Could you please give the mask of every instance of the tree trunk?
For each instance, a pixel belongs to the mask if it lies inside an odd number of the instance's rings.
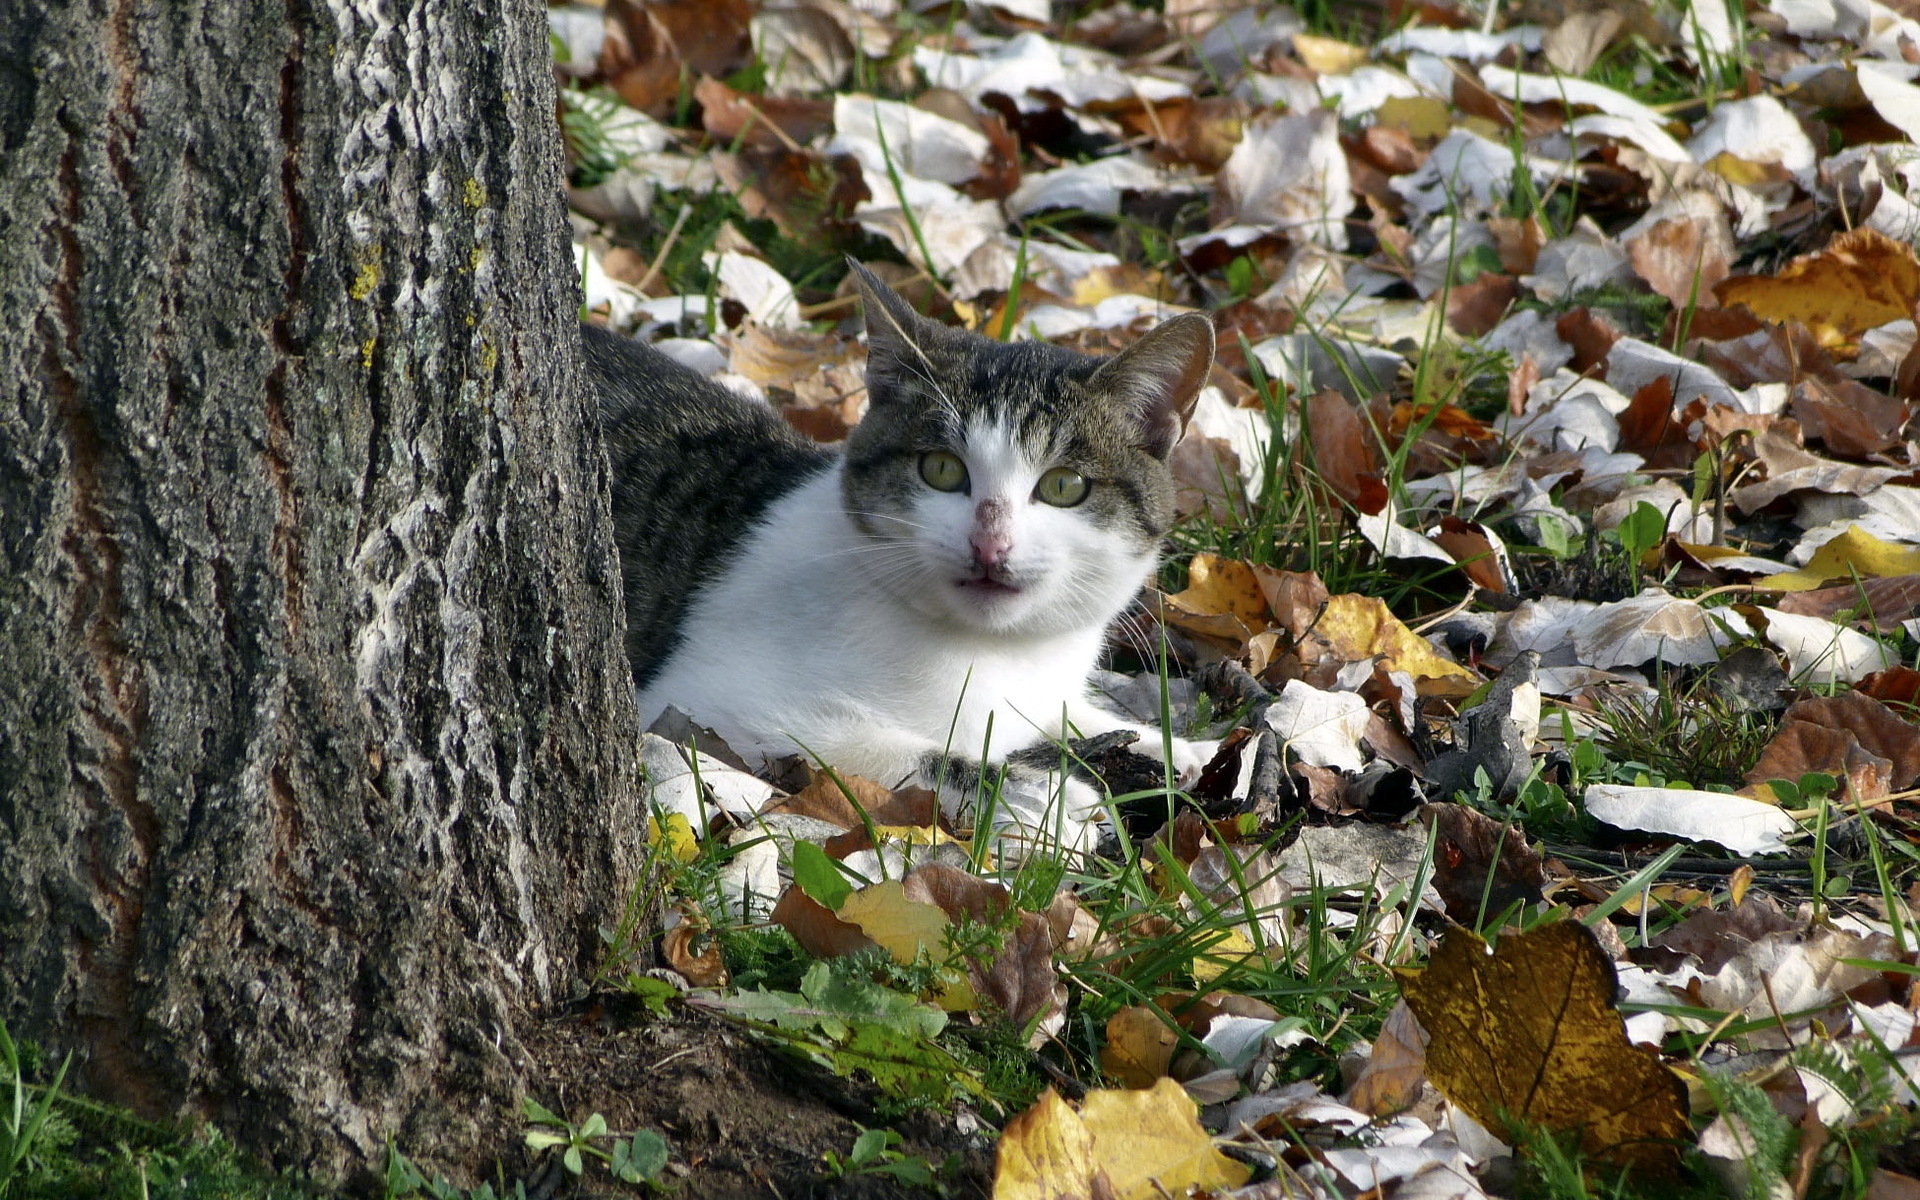
[[[0,0],[0,829],[0,1017],[57,1054],[72,1049],[84,1087],[151,1115],[204,1117],[275,1162],[337,1175],[376,1154],[387,1138],[444,1162],[468,1152],[487,1107],[515,1100],[522,1069],[517,1014],[570,988],[643,868],[645,824],[603,449],[579,377],[573,284],[543,10],[530,3],[481,7],[455,0],[340,2]]]

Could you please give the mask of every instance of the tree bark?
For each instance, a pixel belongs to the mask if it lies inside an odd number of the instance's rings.
[[[386,1138],[443,1163],[468,1153],[488,1106],[514,1101],[522,1073],[517,1014],[570,988],[643,868],[645,823],[603,448],[579,378],[573,282],[543,9],[448,0],[206,1],[0,0],[0,730],[0,1017],[56,1053],[74,1049],[83,1085],[150,1115],[204,1117],[273,1161],[336,1176],[378,1154]]]

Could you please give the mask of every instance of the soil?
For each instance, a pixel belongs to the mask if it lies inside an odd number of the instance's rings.
[[[987,1197],[991,1191],[995,1132],[968,1109],[955,1112],[886,1110],[879,1092],[758,1042],[736,1027],[704,1013],[679,1009],[662,1018],[637,1005],[612,1000],[530,1017],[522,1036],[531,1060],[529,1095],[577,1123],[598,1111],[613,1131],[653,1130],[668,1139],[672,1159],[660,1182],[675,1196],[711,1200],[826,1198],[860,1200],[932,1194],[883,1176],[833,1177],[824,1160],[828,1151],[845,1158],[863,1129],[886,1126],[906,1139],[898,1149],[938,1167],[952,1158],[954,1166],[940,1177],[950,1198]],[[532,1157],[524,1147],[525,1122],[505,1113],[489,1144],[503,1147],[498,1166],[483,1173],[496,1181],[524,1180],[528,1200],[564,1200],[649,1194],[613,1180],[601,1164],[590,1162],[583,1178],[569,1176],[554,1155]]]

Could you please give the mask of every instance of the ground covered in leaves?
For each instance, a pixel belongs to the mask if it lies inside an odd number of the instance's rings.
[[[672,1],[552,9],[581,266],[591,315],[759,398],[821,442],[839,441],[864,411],[858,326],[841,256],[862,259],[927,312],[998,338],[1042,337],[1103,353],[1185,308],[1212,314],[1222,353],[1175,460],[1183,521],[1159,586],[1115,636],[1114,671],[1098,682],[1115,709],[1224,742],[1201,776],[1170,782],[1123,745],[1071,744],[1114,794],[1114,834],[1095,858],[1003,857],[920,796],[797,770],[768,778],[682,724],[648,741],[662,847],[678,859],[658,971],[616,929],[607,992],[731,1022],[762,1044],[905,1112],[944,1113],[994,1145],[996,1196],[1920,1195],[1911,1175],[1920,753],[1920,444],[1916,444],[1920,21],[1876,0],[1601,0],[1569,6],[1393,0],[1383,5],[1119,4]],[[889,1144],[864,1166],[936,1165],[938,1140]],[[925,1187],[978,1188],[932,1169]]]
[[[1069,745],[1113,793],[1113,835],[1095,857],[1008,856],[942,817],[931,797],[804,770],[757,774],[684,722],[648,736],[664,874],[634,906],[670,912],[657,944],[609,913],[607,965],[579,1003],[530,1019],[534,1103],[503,1129],[494,1185],[431,1181],[395,1153],[389,1195],[588,1195],[665,1186],[684,1194],[1315,1197],[1920,1196],[1920,992],[1920,441],[1920,258],[1920,11],[1875,0],[1388,0],[1378,5],[846,0],[613,0],[550,8],[587,314],[765,401],[818,441],[839,441],[865,410],[850,253],[930,314],[999,338],[1045,338],[1106,353],[1175,311],[1210,313],[1221,354],[1175,460],[1183,519],[1158,586],[1115,635],[1110,705],[1223,743],[1205,773],[1175,782],[1112,741]]]

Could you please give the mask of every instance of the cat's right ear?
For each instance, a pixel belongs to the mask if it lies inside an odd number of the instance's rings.
[[[911,378],[926,379],[935,373],[928,351],[952,334],[946,327],[921,315],[861,263],[849,256],[847,262],[861,292],[869,352],[867,374],[870,402],[883,400],[892,384]]]

